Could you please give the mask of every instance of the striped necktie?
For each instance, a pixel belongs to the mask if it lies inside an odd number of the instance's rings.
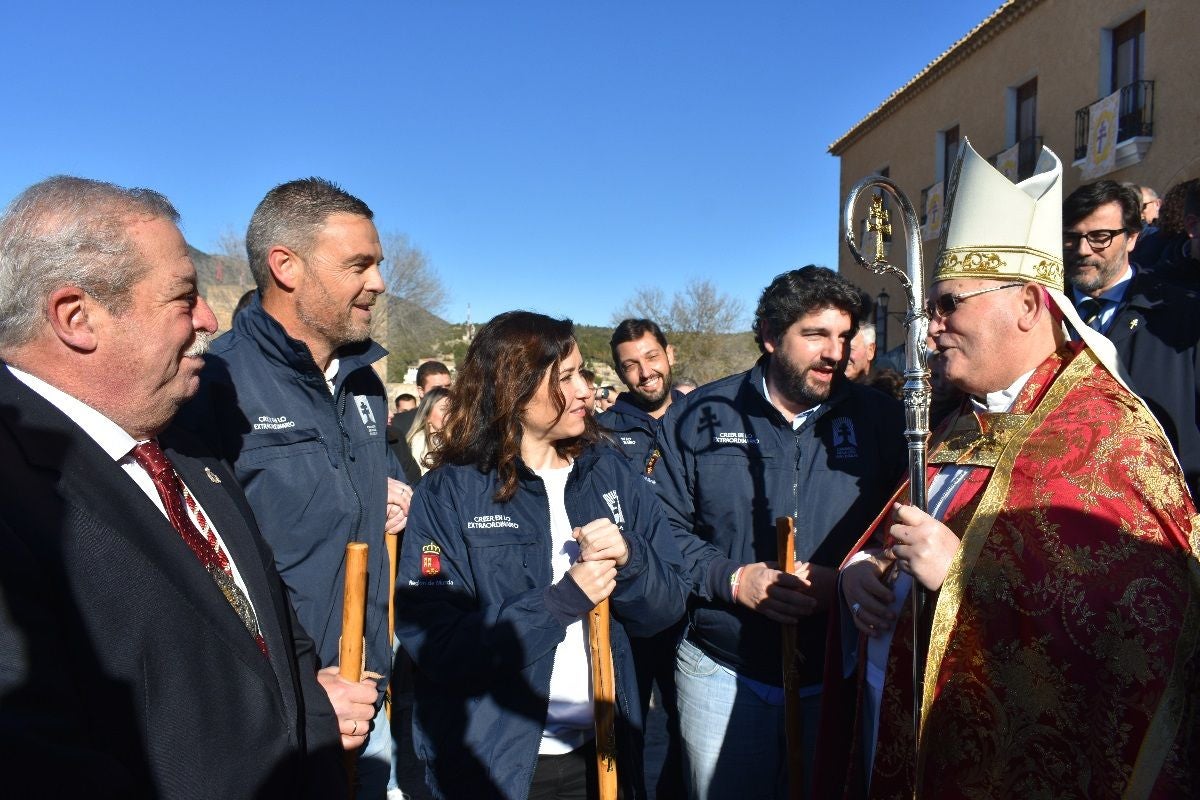
[[[1101,322],[1102,314],[1105,308],[1105,302],[1101,300],[1088,297],[1079,302],[1077,307],[1083,322],[1096,331],[1100,332],[1102,327]]]
[[[149,474],[166,509],[170,522],[210,575],[254,639],[256,644],[265,657],[269,654],[250,601],[234,581],[228,557],[217,539],[216,535],[163,451],[154,439],[134,446],[132,454],[137,463]],[[205,529],[203,533],[187,511],[193,508],[201,525]]]

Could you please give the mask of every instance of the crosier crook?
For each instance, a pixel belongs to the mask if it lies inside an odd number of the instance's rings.
[[[868,176],[857,183],[849,192],[844,213],[845,239],[850,252],[860,265],[879,275],[892,275],[898,278],[907,296],[905,363],[903,394],[905,411],[908,460],[909,503],[922,511],[928,511],[925,478],[931,395],[927,357],[928,317],[925,312],[925,281],[920,224],[913,205],[893,181],[881,176]],[[930,594],[916,580],[911,594],[914,635],[913,672],[914,718],[914,737],[919,743],[925,667],[928,644],[920,623]],[[882,193],[890,196],[898,206],[905,234],[907,271],[902,270],[887,261],[883,243],[883,235],[892,233],[887,211],[883,206]],[[877,234],[874,258],[869,260],[859,251],[854,238],[854,212],[859,195],[872,187],[881,191],[873,197],[867,219],[868,230]],[[951,187],[957,182],[955,174],[951,179]],[[948,221],[948,213],[943,220],[943,229]]]

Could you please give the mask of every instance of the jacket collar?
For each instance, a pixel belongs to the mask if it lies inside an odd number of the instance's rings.
[[[592,469],[599,456],[597,448],[593,446],[584,449],[574,461],[573,467],[566,485],[570,487],[575,484]],[[545,486],[541,478],[518,457],[517,461],[518,477],[522,487],[540,494],[545,494]]]
[[[771,355],[764,353],[747,374],[747,389],[753,392],[764,408],[764,412],[773,423],[781,427],[790,428],[791,424],[771,402],[764,391],[764,382]],[[825,415],[834,407],[840,404],[850,393],[849,383],[844,378],[837,381],[828,399],[822,402],[817,412],[809,417],[802,427],[808,427],[817,419]]]
[[[1166,300],[1162,292],[1163,287],[1161,282],[1155,279],[1154,275],[1134,264],[1134,275],[1127,288],[1123,301],[1124,305],[1142,310],[1148,310],[1164,304]]]
[[[627,416],[638,418],[652,424],[656,424],[661,420],[651,417],[635,400],[635,395],[630,391],[624,391],[619,394],[611,409]],[[673,404],[683,399],[687,395],[673,388],[670,395]]]
[[[204,569],[180,569],[180,562],[193,563],[195,558],[165,516],[94,440],[72,420],[0,365],[0,425],[7,427],[29,466],[42,470],[57,495],[69,499],[90,518],[97,534],[125,539],[186,598],[248,666],[268,684],[279,688],[273,671]],[[261,559],[239,514],[224,515],[222,505],[206,485],[209,480],[203,462],[167,447],[172,463],[214,520],[239,565],[245,564],[243,577],[250,573],[250,589],[263,630],[276,625],[274,618],[262,618],[275,613],[260,576],[254,576],[253,562]],[[283,643],[279,634],[272,632],[267,644]],[[62,509],[48,509],[46,513],[58,513]]]
[[[234,320],[232,329],[258,343],[268,358],[302,373],[316,373],[323,381],[324,377],[318,368],[307,345],[302,341],[289,336],[280,323],[262,308],[260,293],[255,292],[249,304]],[[348,344],[338,348],[335,354],[339,361],[337,384],[353,371],[361,367],[370,365],[387,355],[387,350],[373,340],[369,339],[362,342]]]

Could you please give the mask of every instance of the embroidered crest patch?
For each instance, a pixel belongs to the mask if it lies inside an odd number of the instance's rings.
[[[441,572],[440,556],[441,548],[431,541],[422,548],[421,569],[421,574],[426,577],[437,577]]]

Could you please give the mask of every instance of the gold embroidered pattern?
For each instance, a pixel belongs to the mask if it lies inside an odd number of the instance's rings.
[[[934,797],[944,788],[956,797],[1101,798],[1196,796],[1194,756],[1180,726],[1196,718],[1200,663],[1194,656],[1200,643],[1200,526],[1171,453],[1147,410],[1117,387],[1086,350],[1064,367],[1031,414],[1014,414],[1001,423],[956,419],[931,458],[949,464],[948,456],[995,459],[993,472],[975,501],[947,521],[963,538],[934,607],[918,745],[917,797]],[[1025,410],[1031,397],[1023,391],[1014,408]],[[880,739],[878,753],[898,754]],[[890,708],[886,692],[884,715],[902,710]]]
[[[956,278],[985,278],[992,279],[1015,278],[1036,281],[1049,287],[1062,290],[1064,275],[1064,267],[1061,257],[1029,247],[998,245],[981,245],[976,247],[947,249],[940,252],[936,260],[934,280],[938,281]]]
[[[996,273],[1007,267],[1007,263],[995,252],[983,252],[971,251],[961,255],[954,252],[944,252],[938,257],[937,268],[939,272],[945,270],[959,270],[969,273]]]
[[[928,460],[933,464],[954,464],[994,467],[1007,443],[1027,423],[1028,415],[1005,413],[982,413],[970,412],[961,415],[954,423],[942,442]]]
[[[1040,282],[1050,284],[1057,286],[1062,284],[1064,279],[1064,265],[1060,262],[1048,260],[1042,260],[1033,266],[1034,274]]]

